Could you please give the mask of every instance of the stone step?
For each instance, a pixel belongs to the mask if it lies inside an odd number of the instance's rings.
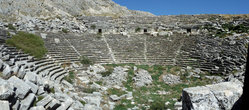
[[[37,69],[36,72],[38,74],[42,71],[47,70],[45,69],[51,68],[57,65],[53,64],[50,64],[50,65],[43,66]]]
[[[64,70],[62,71],[60,71],[56,73],[49,78],[52,80],[57,80],[58,77],[59,79],[59,77],[64,75],[68,73]]]
[[[36,64],[34,69],[36,70],[41,67],[44,66],[52,64],[53,64],[55,63],[51,61],[47,61],[42,63]]]
[[[49,73],[49,77],[50,77],[56,74],[57,73],[58,73],[64,70],[64,69],[60,67],[60,68],[54,70]]]

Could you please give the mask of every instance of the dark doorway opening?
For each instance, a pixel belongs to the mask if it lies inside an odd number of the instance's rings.
[[[191,29],[189,27],[187,30],[187,33],[191,33]]]
[[[144,29],[144,33],[147,33],[149,31],[146,29]]]
[[[98,29],[98,33],[102,33],[102,29]]]

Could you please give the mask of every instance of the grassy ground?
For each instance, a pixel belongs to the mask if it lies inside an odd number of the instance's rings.
[[[106,66],[104,67],[109,66],[109,68],[119,66],[123,66],[128,65],[131,67],[128,72],[128,81],[123,83],[127,90],[133,92],[134,102],[136,104],[130,104],[133,102],[130,100],[123,99],[115,106],[115,110],[126,110],[127,108],[131,108],[135,106],[139,107],[141,109],[146,109],[146,105],[147,107],[149,105],[151,110],[156,110],[165,109],[165,102],[170,102],[170,103],[166,108],[174,109],[174,103],[180,98],[182,93],[182,89],[185,88],[197,86],[200,86],[212,83],[212,81],[203,77],[206,76],[202,74],[200,78],[195,78],[193,77],[187,78],[186,75],[189,72],[181,73],[180,71],[181,69],[180,67],[172,66],[160,66],[156,65],[154,66],[142,65],[126,64],[114,65],[116,64],[112,64],[110,65],[103,65]],[[150,86],[143,87],[139,88],[137,88],[133,85],[133,81],[132,79],[134,75],[134,66],[147,70],[151,75],[153,80],[153,84]],[[161,78],[162,74],[178,74],[180,73],[180,78],[181,76],[182,83],[174,85],[169,85],[164,83]],[[169,94],[158,94],[158,91],[164,91],[168,93]]]
[[[43,39],[38,36],[33,34],[32,34],[24,32],[19,32],[11,38],[6,41],[7,45],[17,47],[17,48],[22,50],[25,53],[27,53],[37,58],[41,58],[45,55],[47,51],[44,45]]]

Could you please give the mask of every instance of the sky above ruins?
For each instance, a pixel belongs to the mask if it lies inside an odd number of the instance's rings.
[[[249,0],[112,0],[115,2],[123,6],[125,6],[129,9],[134,10],[138,10],[150,12],[156,15],[170,15],[189,14],[249,14]]]

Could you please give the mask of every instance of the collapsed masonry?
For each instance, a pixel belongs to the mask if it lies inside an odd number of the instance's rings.
[[[2,71],[0,81],[0,103],[1,109],[6,110],[38,110],[36,109],[42,110],[49,109],[53,110],[78,109],[83,109],[82,103],[80,103],[81,99],[74,93],[72,94],[71,90],[74,90],[73,86],[69,83],[63,79],[69,72],[61,67],[59,62],[48,58],[39,59],[39,60],[32,57],[18,50],[14,47],[9,47],[4,44],[4,38],[5,37],[1,36],[0,55],[0,70]]]

